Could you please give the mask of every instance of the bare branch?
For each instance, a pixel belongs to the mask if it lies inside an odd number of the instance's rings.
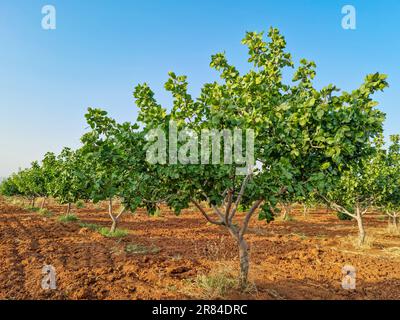
[[[357,219],[357,216],[349,212],[348,210],[341,206],[331,201],[324,196],[320,194],[321,197],[327,202],[330,207],[336,211],[345,213],[347,215],[355,219]]]
[[[228,201],[225,212],[225,221],[226,225],[229,225],[229,216],[231,208],[233,195],[233,191],[231,190],[229,190],[228,193],[227,198],[228,196]]]
[[[208,196],[204,193],[203,194],[207,200],[207,201],[212,209],[213,209],[215,214],[222,220],[220,221],[224,221],[224,217],[220,210],[214,205],[211,202],[211,201]]]
[[[224,225],[224,223],[222,222],[216,221],[211,219],[205,211],[198,202],[193,199],[192,198],[192,202],[199,210],[206,219],[209,222],[216,225]]]
[[[263,201],[263,199],[260,199],[256,201],[247,213],[244,220],[243,225],[240,231],[239,236],[241,239],[247,230],[248,226],[248,225],[252,216],[255,211],[260,205]]]
[[[124,206],[116,217],[117,221],[121,215],[126,211],[126,207]]]
[[[348,210],[341,206],[336,204],[336,203],[331,202],[330,204],[329,202],[329,206],[335,210],[341,212],[342,212],[351,217],[355,219],[357,219],[357,216],[349,212]]]
[[[229,218],[230,223],[231,222],[235,215],[241,200],[245,190],[245,188],[249,180],[252,175],[252,173],[248,173],[246,177],[242,183],[241,189],[236,200],[234,207],[231,214]]]

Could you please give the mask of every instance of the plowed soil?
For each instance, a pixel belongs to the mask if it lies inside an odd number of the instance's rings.
[[[119,227],[130,232],[126,237],[118,239],[105,237],[80,223],[89,223],[109,227],[110,221],[105,206],[86,205],[84,209],[74,210],[80,221],[67,223],[58,222],[58,217],[66,208],[52,203],[48,208],[55,214],[50,217],[45,217],[36,212],[30,212],[0,198],[0,299],[187,299],[202,298],[249,299],[400,299],[400,236],[386,232],[387,222],[375,215],[369,215],[366,220],[366,229],[372,240],[367,248],[358,248],[351,243],[357,234],[355,223],[351,221],[341,221],[332,213],[327,212],[323,209],[313,210],[305,217],[300,210],[294,212],[293,221],[275,221],[269,224],[254,218],[246,238],[250,246],[251,262],[250,279],[253,284],[252,289],[245,293],[233,289],[220,296],[210,296],[192,283],[200,275],[205,275],[222,266],[236,271],[238,267],[237,247],[227,232],[218,226],[209,225],[198,212],[189,210],[178,217],[165,208],[159,217],[148,217],[143,211],[123,216]],[[57,290],[42,290],[42,267],[47,264],[55,266],[57,281]],[[352,265],[357,269],[355,290],[344,290],[341,286],[343,265]]]

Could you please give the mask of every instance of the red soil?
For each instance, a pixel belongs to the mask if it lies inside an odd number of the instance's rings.
[[[162,217],[149,217],[140,211],[133,215],[123,216],[119,227],[129,231],[129,235],[121,239],[106,238],[94,231],[80,227],[78,222],[61,223],[56,218],[64,208],[52,204],[49,209],[56,213],[53,217],[47,218],[9,204],[0,199],[0,299],[188,299],[205,297],[200,290],[189,290],[189,280],[208,273],[222,263],[237,270],[238,265],[236,245],[226,231],[219,227],[208,225],[200,213],[187,211],[178,217],[168,210],[162,210]],[[301,213],[294,213],[295,222],[277,221],[267,224],[254,218],[246,238],[250,246],[251,262],[250,279],[256,289],[248,293],[241,293],[235,290],[228,292],[223,298],[230,299],[400,299],[400,236],[385,233],[386,222],[378,220],[376,215],[367,217],[366,230],[375,238],[371,248],[361,250],[352,246],[345,237],[358,234],[354,222],[338,220],[335,215],[318,210],[304,217]],[[75,211],[82,222],[107,226],[111,224],[104,208],[89,207]],[[357,268],[357,288],[351,292],[341,288],[342,268],[346,263]],[[41,289],[42,267],[46,264],[54,265],[57,273],[57,290],[45,290]],[[159,252],[127,253],[127,246],[136,244],[158,248]]]

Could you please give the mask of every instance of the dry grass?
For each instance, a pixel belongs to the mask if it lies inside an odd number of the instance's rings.
[[[156,253],[160,252],[160,248],[154,245],[150,246],[143,246],[145,245],[131,243],[131,244],[126,245],[125,250],[127,253],[136,254],[143,254]]]
[[[256,294],[257,290],[254,283],[250,282],[245,290],[241,291],[240,289],[238,271],[232,264],[224,262],[217,262],[216,267],[211,270],[208,274],[201,274],[190,280],[184,280],[186,283],[185,289],[183,293],[197,299],[226,299],[228,295],[234,292],[249,294]]]
[[[231,260],[237,257],[237,252],[236,250],[232,252],[231,247],[228,242],[227,237],[221,237],[218,239],[207,242],[205,246],[199,247],[195,242],[194,244],[195,250],[195,254],[213,261],[224,261]]]
[[[400,247],[390,247],[392,248],[387,248],[383,249],[383,251],[391,256],[393,256],[399,258],[400,258]]]
[[[386,229],[387,230],[385,230],[388,235],[400,236],[400,228],[395,226],[393,224],[389,225]]]
[[[340,242],[342,247],[350,246],[354,249],[359,250],[368,250],[373,248],[376,243],[376,239],[374,235],[370,234],[366,234],[368,235],[365,238],[364,243],[360,245],[359,242],[359,238],[357,234],[356,236],[352,235],[348,236],[341,239]]]
[[[186,286],[185,293],[191,296],[201,299],[223,299],[229,293],[233,290],[238,290],[239,286],[238,278],[237,273],[234,272],[234,268],[228,264],[219,263],[219,265],[208,274],[202,274],[198,275],[192,280],[186,280]]]

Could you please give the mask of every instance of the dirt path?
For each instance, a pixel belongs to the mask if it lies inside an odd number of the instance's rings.
[[[29,212],[0,200],[0,299],[181,299],[205,297],[200,290],[192,290],[190,280],[201,274],[206,274],[219,266],[236,270],[237,266],[236,247],[227,233],[215,226],[210,226],[195,212],[187,212],[179,217],[164,209],[162,217],[149,218],[142,212],[124,217],[120,227],[129,230],[129,236],[119,240],[106,238],[91,230],[79,227],[79,223],[61,223],[57,221],[57,214],[65,209],[53,204],[50,208],[56,215],[48,219],[35,212]],[[349,242],[348,234],[355,235],[356,230],[352,221],[339,221],[335,216],[324,212],[314,212],[306,217],[296,213],[294,222],[277,221],[268,225],[254,219],[247,237],[251,252],[251,279],[255,289],[245,295],[234,291],[226,294],[225,298],[248,299],[400,299],[400,237],[384,233],[386,223],[370,216],[367,220],[367,230],[375,239],[370,248],[361,250],[354,248]],[[110,225],[105,208],[89,207],[78,211],[77,215],[82,222],[106,226]],[[357,268],[357,288],[353,292],[341,289],[342,267],[347,264]],[[46,264],[53,265],[57,273],[57,290],[45,290],[41,289],[42,267]]]

